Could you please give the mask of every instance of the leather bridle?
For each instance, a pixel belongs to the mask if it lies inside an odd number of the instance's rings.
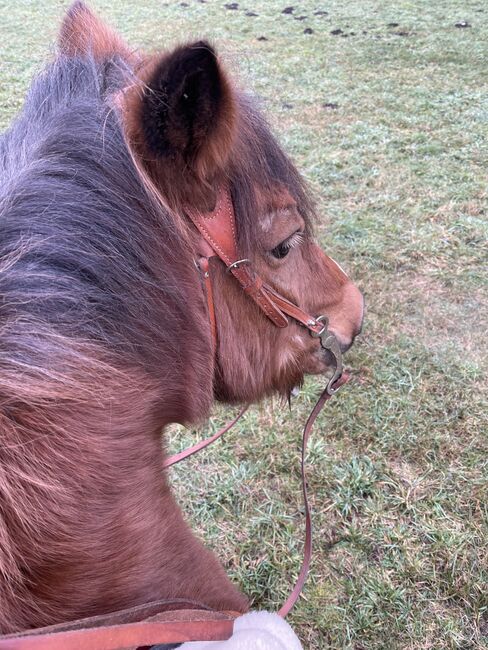
[[[241,258],[238,253],[235,213],[229,187],[222,186],[217,193],[215,208],[208,213],[189,208],[186,213],[203,238],[203,245],[200,245],[200,254],[197,264],[201,270],[205,283],[209,315],[214,345],[216,345],[216,323],[209,261],[210,257],[217,257],[225,264],[226,270],[234,276],[244,291],[277,327],[284,328],[289,325],[288,315],[310,331],[311,336],[319,338],[321,346],[330,353],[335,366],[335,370],[326,387],[327,392],[332,395],[334,391],[334,385],[342,374],[342,354],[336,338],[328,329],[328,318],[324,315],[312,316],[284,297],[263,281],[253,268],[250,260]]]
[[[305,457],[308,439],[314,422],[324,405],[337,390],[349,380],[347,373],[343,373],[340,346],[332,333],[328,331],[328,320],[326,316],[312,316],[288,300],[263,281],[253,268],[249,259],[239,259],[234,209],[229,187],[219,189],[214,210],[206,213],[188,209],[187,214],[203,239],[199,245],[197,265],[202,273],[207,299],[214,351],[217,345],[217,330],[209,258],[218,257],[249,296],[278,328],[283,328],[289,325],[288,316],[307,328],[311,336],[319,338],[322,348],[328,350],[334,362],[335,369],[307,421],[303,431],[301,465],[306,531],[302,566],[293,591],[277,614],[283,617],[287,615],[298,599],[306,579],[311,559],[312,547],[312,524],[307,492]],[[173,601],[159,601],[106,615],[0,637],[0,650],[118,650],[122,648],[140,648],[155,644],[175,643],[198,640],[225,640],[233,635],[233,620],[240,614],[236,612],[212,612],[203,604],[178,599]],[[169,467],[207,446],[229,430],[246,409],[243,409],[236,419],[208,439],[165,460],[164,467]]]

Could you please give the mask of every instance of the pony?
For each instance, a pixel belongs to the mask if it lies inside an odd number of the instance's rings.
[[[213,342],[202,276],[194,264],[199,252],[199,235],[186,215],[186,209],[212,210],[217,188],[225,182],[232,194],[240,255],[251,260],[265,282],[311,313],[328,315],[331,329],[345,351],[361,328],[363,306],[362,295],[341,268],[313,242],[314,205],[299,173],[278,144],[251,97],[233,82],[212,45],[202,40],[154,54],[135,52],[85,5],[77,1],[63,18],[56,54],[33,81],[21,111],[0,141],[0,632],[4,634],[108,612],[162,598],[191,598],[218,610],[248,611],[248,601],[229,580],[216,557],[193,535],[173,497],[163,466],[161,432],[167,424],[202,422],[215,400],[233,403],[253,402],[273,393],[287,394],[308,373],[323,373],[331,362],[318,341],[296,322],[278,330],[239,287],[218,258],[210,259],[217,339]]]

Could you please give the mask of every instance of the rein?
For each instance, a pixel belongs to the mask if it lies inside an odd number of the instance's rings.
[[[278,613],[282,618],[288,614],[300,596],[310,566],[312,550],[312,523],[307,488],[305,459],[308,440],[315,421],[325,404],[336,391],[349,381],[349,375],[343,372],[340,347],[333,334],[328,331],[328,320],[326,316],[313,317],[272,289],[254,271],[249,260],[238,257],[234,209],[229,189],[221,187],[213,212],[205,213],[189,210],[187,214],[203,238],[198,266],[202,274],[207,300],[214,352],[217,345],[217,331],[209,262],[210,257],[217,257],[224,262],[228,271],[235,277],[243,289],[277,327],[284,328],[289,324],[287,315],[307,328],[312,336],[320,339],[321,346],[331,354],[335,369],[307,420],[303,432],[301,455],[302,490],[305,509],[305,540],[302,566],[294,588]],[[171,644],[192,641],[215,641],[228,639],[232,636],[234,619],[242,614],[238,612],[216,612],[201,603],[179,599],[152,602],[110,614],[8,635],[0,636],[0,650],[142,650],[154,644]],[[249,407],[245,406],[234,419],[212,436],[181,452],[164,460],[164,467],[170,467],[206,447],[227,432],[242,416]]]

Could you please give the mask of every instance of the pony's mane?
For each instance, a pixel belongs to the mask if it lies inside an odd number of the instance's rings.
[[[174,347],[173,332],[182,331],[188,297],[185,287],[185,252],[172,217],[148,196],[131,159],[117,115],[107,100],[108,95],[126,82],[129,72],[121,59],[98,63],[89,57],[82,59],[60,57],[39,75],[31,87],[21,114],[0,141],[0,284],[1,308],[0,365],[4,369],[24,363],[27,368],[43,368],[49,358],[49,341],[55,332],[60,341],[73,341],[94,344],[125,360],[125,365],[136,364],[151,368],[157,360],[140,358],[155,348],[161,353]],[[161,305],[157,319],[153,318],[156,306]],[[153,317],[145,318],[150,309]]]
[[[19,358],[30,369],[44,367],[54,331],[61,339],[93,344],[124,358],[125,364],[153,366],[157,360],[140,357],[157,348],[159,355],[174,348],[174,332],[184,332],[189,301],[184,278],[193,270],[175,218],[148,194],[131,156],[118,115],[110,98],[131,81],[133,73],[123,59],[115,56],[101,62],[91,57],[59,57],[36,77],[20,115],[0,140],[0,294],[2,299],[0,349],[0,365],[7,369]],[[238,95],[239,116],[238,132],[228,174],[236,209],[238,235],[243,253],[256,246],[256,216],[259,208],[255,190],[272,191],[285,184],[309,225],[313,210],[298,172],[279,146],[249,96]],[[155,305],[161,305],[159,317],[154,319]],[[151,309],[153,317],[144,318]]]

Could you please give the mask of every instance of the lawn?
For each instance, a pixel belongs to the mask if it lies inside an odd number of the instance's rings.
[[[484,0],[310,1],[244,1],[128,2],[100,0],[94,6],[134,44],[161,48],[179,40],[205,36],[213,40],[244,86],[254,88],[279,138],[306,176],[319,202],[322,217],[316,232],[325,249],[343,264],[364,291],[368,307],[363,334],[346,358],[355,380],[330,403],[316,427],[308,459],[315,529],[313,566],[303,596],[289,619],[307,649],[471,649],[488,647],[488,400],[486,335],[488,328],[488,6]],[[278,399],[255,405],[225,441],[171,472],[175,488],[190,520],[257,607],[274,610],[285,599],[300,565],[303,523],[299,478],[300,428],[321,386],[319,379],[309,379],[289,411]],[[20,107],[30,77],[49,53],[65,2],[0,2],[0,124],[3,128]],[[200,437],[202,433],[174,429],[169,433],[175,449]],[[210,421],[211,430],[230,415],[221,408]]]

